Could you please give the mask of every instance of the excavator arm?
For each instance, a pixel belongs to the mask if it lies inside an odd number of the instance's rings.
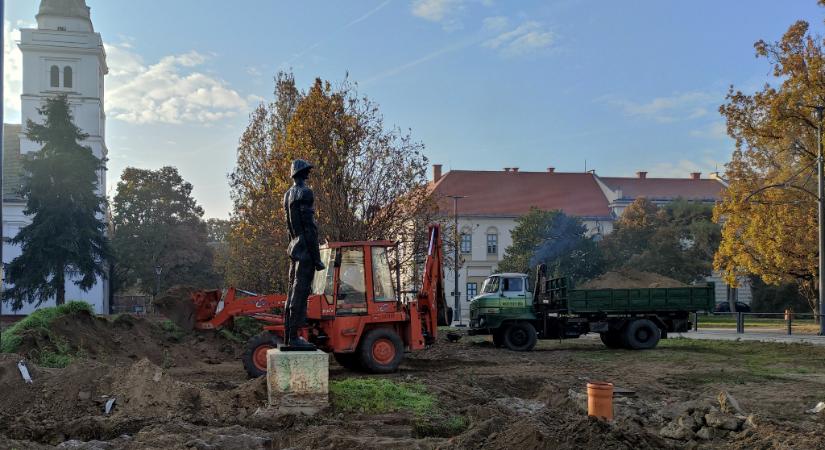
[[[422,287],[418,295],[418,311],[421,318],[423,332],[428,344],[434,343],[437,336],[437,327],[450,325],[451,317],[450,311],[447,305],[444,290],[443,253],[443,243],[441,237],[441,227],[437,224],[431,224],[428,228],[429,240],[422,281]]]

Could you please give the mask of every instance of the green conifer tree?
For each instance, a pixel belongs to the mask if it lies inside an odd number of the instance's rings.
[[[20,309],[25,302],[39,304],[54,297],[58,305],[65,303],[65,286],[67,271],[72,273],[70,280],[83,290],[89,290],[95,283],[98,276],[106,276],[104,263],[109,256],[109,247],[103,220],[105,199],[96,192],[98,170],[102,168],[102,161],[93,154],[91,149],[77,143],[88,137],[74,124],[67,97],[61,96],[46,101],[38,113],[45,118],[42,125],[29,120],[26,125],[26,135],[32,141],[42,145],[41,150],[28,154],[23,161],[23,181],[20,193],[27,203],[24,212],[33,221],[22,229],[10,242],[21,247],[22,253],[7,266],[6,281],[13,285],[4,292],[4,301],[9,302],[13,310]]]

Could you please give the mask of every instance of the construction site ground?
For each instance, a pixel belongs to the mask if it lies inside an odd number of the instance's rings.
[[[49,331],[25,335],[17,354],[0,354],[0,448],[148,449],[413,448],[485,448],[640,449],[649,448],[808,449],[825,448],[825,412],[805,413],[825,398],[825,348],[813,345],[668,339],[650,351],[608,350],[594,337],[565,341],[541,341],[534,352],[520,353],[495,348],[489,338],[464,336],[457,344],[441,339],[434,347],[407,356],[398,373],[381,376],[350,372],[330,361],[332,383],[352,378],[385,379],[399,384],[422,385],[437,401],[438,416],[424,417],[414,409],[376,413],[351,411],[333,394],[331,407],[314,416],[279,415],[267,408],[265,379],[247,379],[239,359],[242,345],[214,332],[180,333],[148,320],[126,316],[99,318],[80,312],[56,320]],[[585,415],[586,382],[592,380],[610,381],[616,385],[615,421],[607,422]],[[34,383],[25,385],[16,366],[22,355],[36,359],[39,352],[46,352],[55,339],[76,356],[64,368],[48,368],[28,363]],[[709,437],[681,429],[684,421],[698,416],[694,429],[711,427],[707,414],[727,420],[740,415],[730,431],[720,424]],[[737,401],[740,411],[725,412],[731,397]],[[110,414],[104,414],[104,404],[114,396],[115,404]],[[722,391],[732,396],[718,403]]]

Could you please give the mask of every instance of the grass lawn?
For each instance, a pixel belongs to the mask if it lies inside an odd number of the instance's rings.
[[[750,328],[765,329],[777,329],[786,330],[787,324],[782,316],[764,317],[749,316],[745,315],[745,325],[746,329]],[[706,328],[736,328],[736,318],[729,314],[721,315],[699,315],[699,329]],[[792,322],[793,331],[806,332],[818,332],[818,326],[812,318],[806,318],[802,319],[794,319]]]
[[[747,382],[778,379],[788,375],[821,373],[825,372],[825,347],[806,344],[767,343],[751,341],[727,341],[697,340],[682,338],[670,338],[661,341],[656,349],[643,351],[623,350],[613,350],[602,347],[593,348],[592,342],[588,346],[590,351],[575,352],[573,357],[612,363],[620,364],[630,355],[639,360],[685,367],[698,364],[697,368],[678,376],[699,384],[734,381],[738,384]],[[558,344],[574,350],[589,344],[585,341],[570,340]],[[542,341],[546,345],[553,341]]]

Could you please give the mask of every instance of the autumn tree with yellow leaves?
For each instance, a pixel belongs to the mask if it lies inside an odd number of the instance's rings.
[[[346,80],[336,86],[317,78],[306,93],[298,89],[291,73],[279,73],[275,80],[275,101],[261,105],[250,115],[250,121],[239,142],[236,168],[230,176],[233,202],[232,229],[229,235],[230,261],[227,270],[230,283],[260,292],[286,292],[287,262],[286,256],[287,236],[282,200],[284,193],[292,183],[289,172],[291,161],[297,158],[305,159],[315,166],[309,182],[315,194],[315,207],[321,240],[338,241],[381,239],[399,240],[406,245],[421,241],[422,225],[436,216],[435,203],[427,191],[426,171],[428,163],[422,144],[413,140],[409,132],[386,127],[377,105],[357,93],[355,85]]]
[[[736,148],[725,172],[730,184],[714,214],[715,220],[722,224],[722,241],[714,261],[715,267],[723,272],[727,281],[735,282],[737,276],[754,273],[770,284],[795,282],[809,302],[812,310],[816,311],[817,263],[817,116],[811,105],[825,105],[825,59],[823,55],[823,38],[809,34],[809,23],[800,20],[789,28],[780,41],[771,43],[759,40],[755,45],[757,56],[769,60],[777,86],[767,84],[752,96],[731,88],[727,96],[727,103],[720,107],[721,114],[726,118],[728,134],[735,139]]]

